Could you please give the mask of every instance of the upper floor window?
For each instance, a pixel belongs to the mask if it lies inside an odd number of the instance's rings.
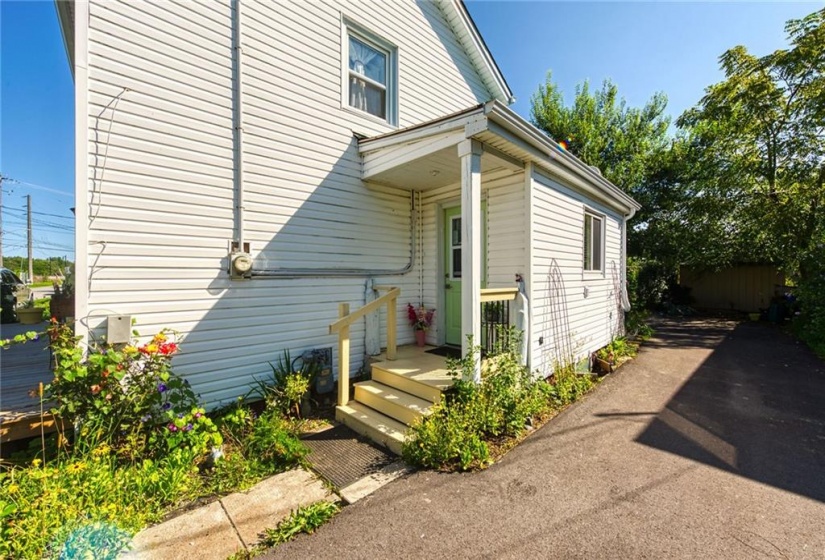
[[[346,70],[346,104],[350,107],[386,121],[391,124],[395,124],[397,110],[395,90],[396,62],[396,51],[391,45],[376,37],[347,25],[346,30],[347,65]]]
[[[583,267],[585,271],[593,271],[598,272],[603,270],[603,258],[604,218],[589,212],[585,212],[584,219],[584,244]]]

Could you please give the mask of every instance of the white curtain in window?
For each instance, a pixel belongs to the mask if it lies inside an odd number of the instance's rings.
[[[386,55],[350,36],[349,41],[349,67],[353,72],[386,86]],[[386,91],[351,74],[350,79],[350,106],[383,118],[386,116],[385,101]]]

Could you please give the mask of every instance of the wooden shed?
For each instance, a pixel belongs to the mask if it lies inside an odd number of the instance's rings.
[[[680,267],[680,285],[691,289],[695,307],[705,309],[720,309],[747,312],[754,312],[768,308],[773,297],[785,282],[784,274],[773,264],[739,264],[717,271],[706,271],[687,266]]]

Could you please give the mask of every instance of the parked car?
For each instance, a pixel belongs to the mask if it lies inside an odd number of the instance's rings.
[[[0,322],[5,323],[16,322],[17,319],[15,309],[17,302],[17,292],[25,287],[23,281],[13,272],[6,268],[0,268],[0,309]]]

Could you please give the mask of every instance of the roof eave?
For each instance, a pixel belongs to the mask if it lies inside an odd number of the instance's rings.
[[[491,101],[485,105],[485,115],[505,126],[511,131],[541,151],[546,157],[577,175],[583,180],[595,186],[609,197],[627,209],[627,214],[631,216],[641,208],[640,204],[616,186],[576,157],[561,148],[555,141],[528,122],[508,107],[496,101]]]
[[[475,60],[486,79],[486,84],[493,94],[496,100],[509,105],[515,102],[515,98],[501,71],[474,22],[463,0],[442,0],[440,4],[443,10],[452,12],[460,24],[458,28],[454,29],[462,43],[467,43],[478,56]],[[474,58],[471,51],[470,56]]]
[[[74,0],[55,0],[54,3],[57,14],[68,62],[73,80],[74,78]]]

